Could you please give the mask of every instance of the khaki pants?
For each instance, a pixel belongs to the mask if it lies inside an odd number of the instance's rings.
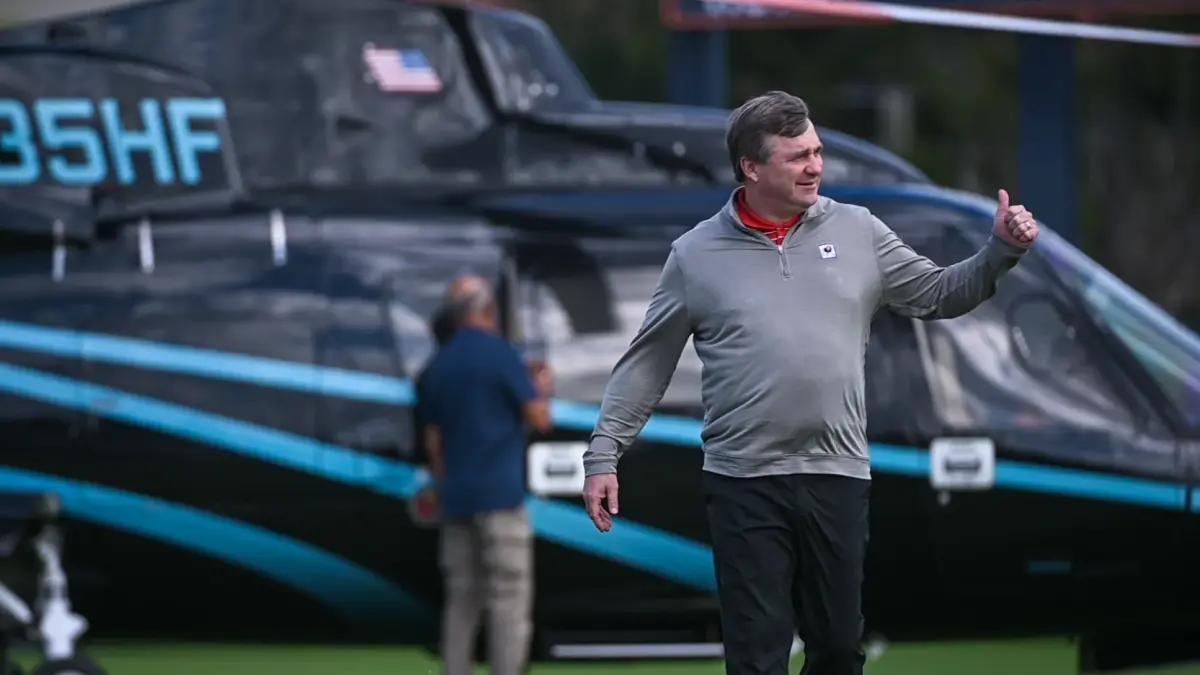
[[[445,675],[468,675],[472,672],[473,648],[482,610],[487,609],[489,657],[492,675],[518,675],[525,671],[532,628],[531,614],[533,557],[531,528],[526,510],[522,507],[514,510],[483,513],[470,519],[444,522],[441,531],[440,560],[446,587],[446,603],[442,623],[442,651]]]

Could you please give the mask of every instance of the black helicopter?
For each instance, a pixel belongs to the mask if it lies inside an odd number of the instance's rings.
[[[4,440],[0,491],[55,494],[67,525],[66,564],[75,605],[99,634],[430,640],[441,596],[433,518],[412,415],[413,379],[436,346],[429,325],[447,280],[463,271],[483,274],[500,284],[509,336],[556,373],[555,432],[529,447],[530,506],[537,535],[537,627],[544,652],[565,657],[706,652],[719,638],[711,560],[699,493],[700,365],[689,346],[651,424],[621,464],[623,519],[607,536],[595,533],[580,505],[581,457],[610,368],[637,329],[671,240],[720,207],[734,184],[724,145],[724,110],[599,101],[543,23],[515,11],[398,0],[278,0],[166,0],[0,32],[0,421]],[[1048,230],[986,305],[958,320],[919,322],[884,313],[876,318],[866,363],[874,481],[866,598],[867,630],[894,640],[1041,633],[1081,635],[1082,667],[1093,669],[1197,652],[1200,544],[1200,338]],[[879,148],[824,127],[827,196],[869,207],[920,252],[945,265],[968,255],[986,238],[994,201],[934,186],[917,168]]]

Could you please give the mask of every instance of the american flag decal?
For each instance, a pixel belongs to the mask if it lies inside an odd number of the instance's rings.
[[[401,49],[377,48],[372,45],[365,45],[362,57],[368,69],[371,80],[384,92],[407,92],[428,93],[441,91],[443,86],[442,82],[424,54],[420,49]]]

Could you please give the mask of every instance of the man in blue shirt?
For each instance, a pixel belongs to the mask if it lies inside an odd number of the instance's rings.
[[[517,352],[500,336],[498,307],[489,284],[479,277],[460,277],[451,284],[446,302],[454,333],[433,358],[418,382],[419,415],[425,421],[424,438],[432,473],[439,484],[442,513],[440,562],[444,575],[447,595],[442,624],[442,652],[446,675],[467,675],[472,672],[473,648],[481,610],[488,609],[488,643],[493,675],[517,675],[525,670],[532,627],[532,534],[525,506],[525,424],[544,434],[551,428],[546,392],[538,389]]]

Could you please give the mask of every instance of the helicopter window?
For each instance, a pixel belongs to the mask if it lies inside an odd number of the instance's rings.
[[[491,231],[472,222],[434,219],[383,222],[363,219],[331,219],[321,223],[325,247],[321,290],[328,307],[317,337],[317,355],[322,366],[415,382],[437,347],[438,314],[448,282],[459,274],[477,274],[494,281],[498,278],[500,252],[490,241]],[[410,414],[397,414],[396,403],[388,400],[368,401],[329,395],[322,401],[321,436],[343,446],[374,452],[397,452],[406,459],[417,458],[419,437]]]
[[[890,166],[861,157],[855,156],[826,145],[823,151],[824,166],[822,179],[824,183],[850,185],[872,185],[911,182],[912,179]]]
[[[912,320],[887,311],[877,313],[872,324],[865,360],[865,401],[871,434],[873,440],[906,444],[919,444],[924,440],[938,435],[939,422],[932,403],[931,393],[923,375],[922,364]]]
[[[1036,249],[1002,279],[995,296],[966,315],[949,320],[911,321],[939,425],[949,433],[986,434],[1008,448],[1073,456],[1089,461],[1123,452],[1144,437],[1167,438],[1162,421],[1115,365],[1090,323],[1052,281],[1052,274]],[[945,266],[970,256],[982,246],[988,234],[986,224],[934,207],[872,205],[872,209],[918,252]]]
[[[509,111],[522,112],[546,112],[580,110],[596,99],[580,72],[545,25],[532,17],[499,11],[478,11],[471,15],[473,29],[480,43],[486,64],[500,105]]]
[[[1039,248],[1052,262],[1060,278],[1080,294],[1091,317],[1125,346],[1173,405],[1184,424],[1193,431],[1200,429],[1200,337],[1101,267],[1049,231],[1045,237],[1039,237]]]
[[[519,256],[522,280],[521,320],[524,338],[544,351],[554,373],[556,397],[576,401],[599,404],[613,367],[638,331],[669,251],[669,240],[657,239],[544,239],[524,245]],[[685,346],[673,378],[659,405],[661,410],[686,415],[700,415],[700,362],[690,342]]]

